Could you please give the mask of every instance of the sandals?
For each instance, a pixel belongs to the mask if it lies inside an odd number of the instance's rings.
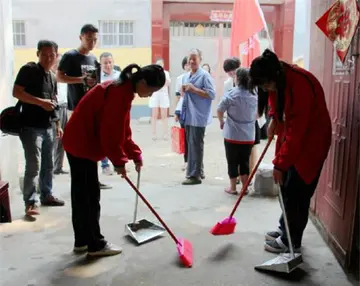
[[[227,189],[226,187],[224,191],[229,194],[232,195],[238,195],[238,192],[236,190],[232,190],[228,187]]]

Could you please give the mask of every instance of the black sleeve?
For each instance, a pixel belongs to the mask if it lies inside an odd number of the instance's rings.
[[[61,59],[60,64],[59,62],[58,70],[64,72],[66,74],[67,72],[68,74],[71,69],[71,67],[72,55],[68,53],[65,53]]]
[[[24,65],[19,71],[15,80],[15,85],[18,85],[24,87],[24,88],[29,86],[31,84],[32,80],[33,71],[31,67],[28,65]]]

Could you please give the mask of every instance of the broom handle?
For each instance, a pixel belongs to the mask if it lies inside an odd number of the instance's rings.
[[[136,193],[135,204],[134,213],[133,220],[134,225],[136,222],[137,217],[138,205],[138,196]],[[140,187],[140,170],[138,173],[137,179],[137,183],[136,187],[139,191]]]
[[[147,206],[150,210],[156,217],[164,227],[167,231],[176,244],[180,244],[180,243],[174,234],[170,229],[165,223],[159,215],[151,205],[136,187],[126,175],[124,178],[132,188]]]
[[[283,215],[284,220],[285,228],[287,235],[290,252],[292,258],[295,258],[294,251],[292,243],[291,236],[289,228],[288,221],[285,209],[285,206],[283,200],[282,192],[280,187],[278,185],[279,191],[279,199]]]
[[[249,176],[247,181],[244,186],[243,186],[239,197],[230,215],[230,218],[232,218],[238,207],[244,195],[257,170],[267,151],[273,139],[273,137],[270,137],[262,153],[252,171]]]

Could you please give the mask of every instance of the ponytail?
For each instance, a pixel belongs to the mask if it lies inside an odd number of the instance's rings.
[[[141,80],[145,80],[147,85],[153,87],[157,87],[162,88],[165,84],[166,78],[164,70],[160,65],[149,65],[142,68],[136,64],[130,64],[124,68],[121,72],[119,79],[115,81],[115,85],[120,85],[128,81],[132,81],[131,82],[135,91],[136,83]],[[137,71],[133,72],[134,68]]]
[[[254,89],[270,82],[275,82],[277,91],[276,110],[278,117],[278,121],[283,121],[283,117],[285,102],[285,93],[286,83],[285,74],[283,66],[283,62],[280,61],[275,53],[268,49],[266,49],[262,55],[253,60],[250,69],[250,83],[251,89]],[[267,100],[268,96],[267,92],[260,92],[258,97],[263,96],[258,107],[259,115],[261,115],[267,105],[264,101]]]
[[[134,75],[141,71],[141,69],[139,65],[135,64],[131,64],[127,66],[121,71],[119,78],[116,82],[117,85],[119,85],[123,83],[127,82],[127,81],[132,79]],[[134,74],[133,71],[135,68],[136,70],[136,72]]]

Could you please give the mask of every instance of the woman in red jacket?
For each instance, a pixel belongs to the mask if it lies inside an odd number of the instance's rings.
[[[163,68],[157,65],[152,65],[141,68],[133,64],[125,68],[117,81],[100,84],[90,90],[82,99],[76,108],[65,128],[63,138],[63,144],[69,161],[71,173],[71,185],[72,219],[75,237],[74,252],[86,252],[93,256],[107,256],[121,253],[121,249],[107,242],[101,233],[99,224],[100,212],[100,190],[98,182],[98,173],[97,162],[106,157],[113,163],[116,173],[126,176],[125,164],[132,159],[139,173],[142,163],[141,150],[132,140],[132,135],[130,127],[130,108],[136,92],[141,97],[148,97],[165,85],[165,74]]]
[[[288,217],[291,237],[295,250],[300,251],[303,233],[307,224],[310,201],[316,188],[322,168],[331,144],[331,123],[322,86],[313,74],[297,66],[288,64],[279,60],[275,54],[269,50],[265,50],[263,54],[252,62],[250,72],[252,86],[260,88],[267,92],[259,94],[259,115],[263,114],[265,108],[269,105],[269,116],[273,118],[268,128],[269,137],[277,135],[273,174],[275,183],[279,184],[284,198],[285,210]],[[283,218],[281,215],[278,230],[267,233],[265,239],[265,249],[271,252],[278,253],[288,251],[288,241],[284,226]]]

